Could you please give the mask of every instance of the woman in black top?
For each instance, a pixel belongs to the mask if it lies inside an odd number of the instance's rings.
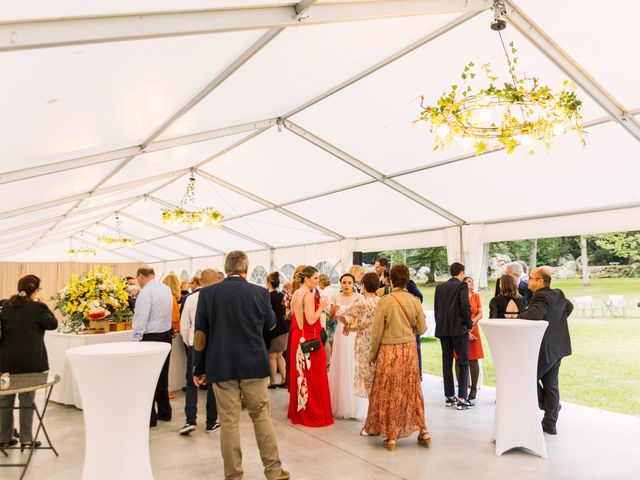
[[[18,294],[1,303],[0,321],[2,335],[0,339],[0,372],[13,374],[45,372],[49,369],[47,353],[44,342],[44,331],[57,329],[58,322],[49,308],[38,296],[40,290],[40,279],[33,275],[27,275],[18,282]],[[22,447],[32,446],[33,442],[32,432],[35,392],[18,393],[20,405],[20,441]],[[12,436],[14,419],[13,414],[15,395],[0,396],[0,445],[15,445],[16,441]],[[36,442],[35,448],[39,446],[41,442]]]
[[[289,326],[285,319],[285,308],[283,305],[284,294],[277,290],[280,284],[280,277],[278,272],[273,272],[267,276],[266,285],[270,293],[270,299],[272,307],[276,317],[276,325],[274,329],[269,332],[269,337],[267,340],[267,346],[269,354],[269,361],[271,373],[270,378],[270,384],[268,388],[273,389],[277,387],[286,388],[285,377],[286,379],[286,365],[283,353],[286,349],[287,345]],[[276,384],[276,375],[279,371],[281,378],[281,384]]]
[[[489,318],[517,318],[520,313],[524,310],[525,304],[525,299],[520,295],[514,278],[509,275],[502,275],[499,280],[500,288],[499,295],[491,299],[489,306],[490,312]]]

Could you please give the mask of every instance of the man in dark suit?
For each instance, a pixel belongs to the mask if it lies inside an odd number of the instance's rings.
[[[538,362],[538,398],[540,407],[545,413],[542,422],[542,427],[545,432],[553,435],[557,434],[556,424],[560,408],[560,398],[558,382],[558,375],[562,357],[571,355],[571,344],[568,325],[568,317],[574,309],[573,304],[567,300],[563,292],[559,289],[551,289],[551,270],[545,266],[531,271],[529,279],[529,288],[534,292],[531,300],[519,318],[533,320],[545,320],[549,323],[542,340]]]
[[[510,262],[505,267],[504,274],[512,276],[516,282],[519,294],[525,299],[525,303],[530,301],[533,293],[524,277],[524,271],[522,265],[518,262]],[[495,292],[494,296],[498,296],[500,292],[500,282],[498,278],[496,282]]]
[[[270,372],[262,333],[275,327],[276,322],[267,289],[247,282],[248,257],[243,251],[232,251],[225,257],[225,271],[228,277],[223,281],[199,290],[194,337],[194,384],[200,385],[206,382],[212,386],[217,401],[219,421],[221,425],[221,449],[224,462],[225,479],[241,479],[243,475],[239,425],[239,419],[243,401],[252,419],[266,478],[270,480],[285,480],[290,478],[289,472],[283,471],[270,415],[270,402],[267,388]]]
[[[468,286],[463,280],[465,268],[462,264],[455,262],[450,267],[451,278],[446,282],[437,286],[435,291],[434,308],[436,327],[435,336],[441,340],[444,385],[446,406],[456,406],[458,410],[466,410],[474,407],[473,403],[468,400],[468,392],[469,364],[468,360],[469,342],[469,333],[473,327],[470,308]],[[458,397],[455,397],[453,374],[453,356],[455,350],[460,371]]]

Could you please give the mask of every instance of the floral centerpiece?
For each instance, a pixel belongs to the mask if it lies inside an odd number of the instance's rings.
[[[129,296],[126,287],[126,281],[123,277],[111,276],[108,266],[98,266],[91,269],[88,274],[81,276],[74,275],[66,286],[51,299],[55,302],[55,308],[64,315],[64,319],[60,322],[59,331],[66,333],[76,332],[85,328],[85,323],[90,319],[90,311],[99,308],[105,308],[109,313],[109,317],[112,322],[127,322],[133,315],[128,303]]]

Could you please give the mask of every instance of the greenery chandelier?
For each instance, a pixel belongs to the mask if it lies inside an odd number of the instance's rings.
[[[494,75],[489,63],[482,64],[481,68],[488,81],[488,85],[474,92],[470,83],[476,76],[476,65],[473,61],[466,65],[461,75],[462,85],[452,84],[450,91],[439,98],[436,106],[426,106],[422,103],[419,121],[427,121],[431,133],[435,135],[434,150],[444,150],[458,140],[464,148],[475,150],[476,156],[488,151],[503,149],[512,154],[519,145],[526,148],[528,154],[533,154],[537,145],[542,143],[549,152],[555,137],[566,132],[576,132],[583,145],[586,143],[582,125],[580,108],[582,103],[575,94],[575,85],[565,81],[561,90],[554,92],[550,87],[540,84],[538,78],[529,78],[515,72],[518,60],[513,42],[508,45],[513,56],[512,60],[502,38],[501,32],[506,26],[506,22],[500,18],[502,12],[498,1],[494,7],[495,18],[490,27],[498,32],[507,61],[510,79],[501,86],[497,85],[498,77]]]
[[[117,233],[117,237],[114,237],[106,235],[102,235],[98,238],[98,242],[99,246],[105,248],[114,249],[118,247],[126,247],[134,244],[135,240],[132,238],[124,236],[121,233],[122,220],[119,217],[119,215],[116,211],[115,217],[116,229]]]
[[[69,240],[69,248],[66,254],[71,257],[96,257],[96,250],[88,247],[83,244],[78,248],[73,248],[73,241],[71,237]],[[80,240],[83,241],[83,233],[81,233]]]
[[[176,208],[161,208],[161,218],[162,222],[172,227],[183,225],[190,229],[197,228],[212,228],[218,226],[224,217],[219,211],[212,207],[207,207],[199,209],[194,208],[195,199],[196,181],[193,171],[187,185],[185,194],[180,203]]]

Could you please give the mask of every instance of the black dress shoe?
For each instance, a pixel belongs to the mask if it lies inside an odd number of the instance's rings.
[[[557,435],[557,430],[555,426],[546,425],[542,424],[542,426],[543,432],[544,432],[551,435]]]
[[[279,386],[276,384],[270,384],[269,386],[268,384],[268,389],[275,389]]]

